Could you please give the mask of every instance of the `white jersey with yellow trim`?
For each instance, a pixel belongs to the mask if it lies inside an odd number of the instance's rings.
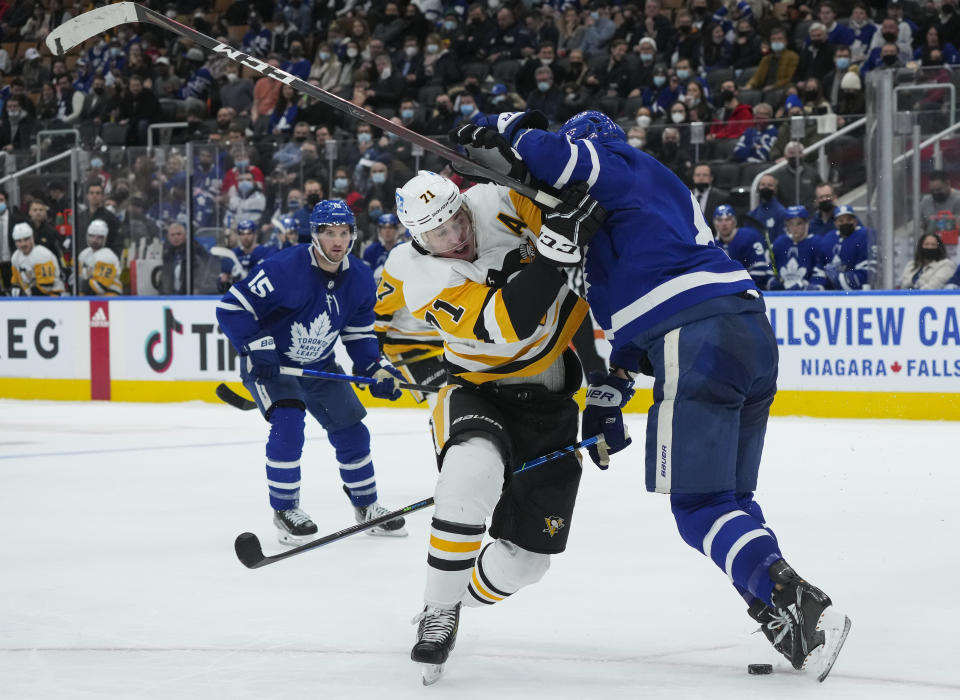
[[[78,260],[80,268],[80,275],[81,283],[84,289],[89,285],[89,293],[100,295],[109,294],[122,294],[122,287],[119,271],[119,260],[114,252],[110,249],[105,247],[95,250],[87,246],[80,254]]]
[[[25,255],[18,249],[11,256],[12,278],[12,284],[20,288],[25,295],[32,295],[34,289],[43,295],[59,295],[64,292],[65,287],[60,275],[60,267],[56,257],[49,249],[42,245],[36,244],[29,254]]]
[[[401,296],[390,297],[389,293],[390,285],[378,289],[377,302],[375,309],[376,319],[374,329],[377,334],[383,336],[383,347],[385,352],[396,353],[416,349],[428,349],[439,346],[442,342],[439,333],[430,323],[414,316],[405,305]],[[394,247],[390,252],[387,259],[402,247],[411,247],[407,241]],[[374,271],[378,286],[385,266],[381,266]]]
[[[483,183],[463,193],[464,204],[470,214],[477,240],[477,259],[471,262],[422,254],[411,245],[398,246],[387,259],[378,290],[378,308],[389,314],[406,305],[415,318],[425,320],[438,330],[444,342],[445,359],[454,374],[464,380],[478,384],[501,379],[533,376],[547,370],[564,351],[586,314],[588,304],[565,286],[561,287],[532,335],[518,337],[507,310],[501,287],[534,258],[536,237],[541,227],[540,210],[532,201],[504,187]]]

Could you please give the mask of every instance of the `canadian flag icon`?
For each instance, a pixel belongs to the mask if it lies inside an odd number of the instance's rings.
[[[897,373],[902,370],[902,366],[897,362],[899,361],[894,361],[894,363],[890,365],[890,369],[894,372]]]

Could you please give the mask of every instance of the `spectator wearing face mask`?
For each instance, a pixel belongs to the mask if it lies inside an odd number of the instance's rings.
[[[686,84],[682,100],[687,108],[689,121],[711,122],[714,117],[714,111],[705,95],[703,85],[697,80],[691,80]]]
[[[948,258],[945,246],[939,235],[935,233],[924,233],[919,237],[913,259],[906,266],[900,276],[899,287],[903,289],[917,289],[924,290],[943,289],[957,271],[957,264]]]
[[[913,52],[913,33],[908,24],[899,22],[890,15],[882,20],[879,31],[874,34],[867,51],[868,59],[878,53],[885,44],[894,44],[896,48],[896,53],[904,63],[909,60]]]
[[[515,91],[510,91],[506,85],[502,83],[497,83],[492,86],[490,93],[486,99],[486,106],[483,113],[497,113],[519,111],[526,109],[526,103]]]
[[[461,64],[454,52],[447,47],[439,34],[433,33],[427,35],[424,47],[423,70],[425,84],[439,86],[445,89],[463,81],[464,75]]]
[[[647,133],[645,128],[637,126],[628,127],[627,134],[627,144],[636,149],[649,153],[647,146]]]
[[[776,27],[769,32],[770,52],[760,61],[756,71],[746,85],[751,89],[783,88],[792,83],[799,64],[799,55],[787,47],[786,34],[783,29]]]
[[[224,175],[221,185],[221,193],[226,195],[232,186],[234,188],[238,180],[238,175],[243,172],[249,172],[252,174],[254,181],[259,183],[262,189],[264,181],[264,174],[260,168],[251,164],[251,157],[248,151],[241,146],[231,148],[231,154],[234,160],[233,165]]]
[[[258,13],[252,11],[248,18],[248,30],[242,38],[241,47],[243,51],[254,56],[261,58],[265,57],[270,49],[272,41],[272,33],[268,28],[264,26]]]
[[[5,113],[0,121],[0,147],[9,152],[16,150],[25,150],[35,143],[35,136],[38,126],[35,118],[22,108],[20,98],[11,96],[5,104]]]
[[[836,196],[832,184],[822,182],[816,185],[814,193],[814,201],[816,208],[814,215],[809,220],[809,233],[813,236],[822,236],[835,229],[834,213],[836,208]]]
[[[685,182],[689,182],[691,165],[691,159],[688,152],[681,145],[681,138],[679,130],[675,127],[671,126],[664,129],[661,138],[660,150],[657,159],[672,171]]]
[[[563,117],[564,96],[560,89],[555,85],[551,68],[542,66],[535,71],[536,84],[534,90],[527,96],[526,100],[528,109],[537,110],[543,113],[552,124],[558,121]]]
[[[754,122],[753,109],[749,104],[741,103],[738,98],[739,92],[733,80],[722,82],[719,97],[721,108],[706,137],[708,141],[720,139],[738,139]]]
[[[670,116],[669,112],[670,106],[680,99],[680,89],[679,82],[675,74],[669,74],[665,66],[659,65],[655,68],[652,86],[645,87],[642,94],[643,105],[651,110],[653,114]]]
[[[840,81],[840,88],[837,100],[833,105],[833,111],[839,115],[838,122],[838,127],[842,127],[847,120],[857,118],[865,113],[866,109],[865,98],[862,88],[862,82],[858,73],[854,70],[845,73]]]
[[[952,188],[947,173],[942,170],[935,170],[930,175],[928,181],[929,193],[923,196],[920,203],[920,210],[922,230],[926,233],[935,232],[940,228],[955,229],[956,225],[943,226],[943,222],[949,219],[960,222],[960,192]]]
[[[556,51],[553,44],[544,44],[539,47],[537,54],[526,59],[522,64],[514,80],[517,92],[522,95],[528,94],[537,88],[537,79],[535,74],[537,70],[543,67],[549,68],[553,74],[553,83],[560,86],[567,80],[567,70],[556,61]]]
[[[736,71],[756,66],[763,60],[762,40],[754,30],[752,23],[744,18],[737,23],[736,39],[732,46],[731,55],[732,66]]]
[[[741,135],[733,152],[732,160],[736,162],[746,162],[751,163],[766,162],[770,161],[770,153],[778,135],[778,127],[772,122],[773,110],[769,104],[762,102],[753,107],[754,124]]]
[[[250,220],[259,223],[263,216],[266,206],[266,198],[250,171],[238,174],[237,184],[228,191],[228,199],[224,224],[229,227],[233,227],[243,220]]]
[[[757,207],[749,213],[750,217],[760,223],[768,239],[773,242],[785,231],[784,224],[786,213],[786,209],[777,197],[779,186],[779,180],[773,175],[768,174],[761,177],[758,187],[758,193],[760,201]]]
[[[329,42],[320,42],[317,47],[315,58],[309,73],[309,78],[317,81],[318,86],[325,90],[330,91],[345,83],[348,76],[343,76],[343,65],[339,60]]]
[[[699,68],[703,49],[702,34],[693,25],[693,17],[687,9],[679,9],[676,13],[674,24],[676,30],[671,58],[675,66],[679,60],[687,60],[694,71]]]
[[[834,52],[833,61],[829,71],[824,74],[822,80],[823,91],[826,98],[831,105],[835,106],[840,94],[840,84],[845,74],[850,71],[851,62],[851,51],[849,47],[843,46],[837,46]]]
[[[706,218],[722,204],[726,204],[731,194],[727,191],[713,186],[713,173],[709,163],[702,162],[695,165],[692,178],[693,182],[692,192]],[[712,221],[708,219],[712,229]]]
[[[811,77],[822,77],[831,71],[834,67],[833,58],[836,47],[827,40],[828,33],[826,28],[821,22],[814,22],[808,29],[808,36],[804,47],[800,53],[799,64],[795,76],[796,80],[805,80]]]
[[[733,45],[727,38],[722,26],[718,24],[709,24],[703,31],[709,32],[709,38],[705,39],[702,44],[704,70],[708,73],[715,70],[728,68],[732,66],[732,55]]]

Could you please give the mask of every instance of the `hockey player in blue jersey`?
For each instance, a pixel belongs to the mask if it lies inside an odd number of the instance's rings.
[[[810,286],[810,279],[814,268],[817,251],[817,237],[809,233],[808,209],[800,204],[786,208],[785,224],[787,235],[779,237],[773,244],[773,255],[778,279],[782,289],[788,291],[798,291],[820,288]]]
[[[221,258],[221,282],[228,282],[240,279],[247,276],[251,270],[274,251],[269,247],[257,244],[257,227],[255,222],[251,220],[241,220],[237,226],[239,245],[232,250],[236,258],[236,263],[228,257]]]
[[[364,251],[362,257],[364,261],[374,273],[375,277],[379,278],[381,269],[385,262],[389,253],[400,241],[399,220],[395,214],[389,212],[380,215],[377,222],[377,229],[378,239],[370,244]]]
[[[348,383],[296,377],[279,373],[282,364],[342,374],[333,354],[338,336],[354,363],[353,372],[377,380],[368,387],[374,397],[396,400],[401,395],[397,383],[401,375],[392,365],[382,360],[373,327],[376,289],[370,269],[349,252],[357,237],[354,215],[341,199],[318,202],[311,217],[312,244],[290,247],[266,259],[246,278],[232,286],[217,305],[217,321],[241,356],[241,379],[271,427],[266,448],[266,469],[270,503],[281,544],[297,545],[317,534],[317,526],[299,506],[300,484],[300,459],[304,441],[305,410],[309,412],[324,428],[335,451],[345,488],[360,523],[385,515],[389,511],[378,503],[369,432],[362,421],[366,412]],[[405,536],[403,517],[368,530],[371,535]]]
[[[848,205],[836,207],[834,219],[836,228],[830,233],[820,237],[817,243],[817,256],[814,270],[810,282],[811,287],[832,290],[848,290],[871,289],[870,278],[875,267],[877,256],[874,232],[861,224],[856,216],[852,207]]]
[[[713,215],[714,227],[717,233],[718,244],[732,260],[739,262],[748,272],[756,285],[762,289],[769,289],[771,284],[775,284],[776,278],[770,266],[766,248],[758,231],[749,227],[738,227],[735,211],[732,206],[724,204],[716,207]]]
[[[607,376],[591,376],[582,423],[583,436],[602,432],[610,447],[609,453],[591,448],[590,455],[602,469],[609,464],[609,455],[631,444],[620,412],[633,393],[633,376],[643,368],[655,376],[654,403],[648,414],[646,448],[647,490],[670,494],[672,511],[682,538],[723,570],[748,604],[749,616],[761,623],[765,636],[796,668],[809,670],[821,681],[828,675],[851,624],[824,593],[804,580],[787,564],[754,496],[769,409],[776,391],[778,351],[762,298],[746,270],[718,249],[698,204],[685,184],[656,159],[628,145],[623,130],[602,112],[590,111],[573,116],[555,134],[547,131],[544,117],[531,112],[482,116],[455,131],[460,144],[495,150],[515,168],[517,154],[534,178],[556,189],[581,180],[609,215],[589,246],[586,258],[588,302],[613,347]]]

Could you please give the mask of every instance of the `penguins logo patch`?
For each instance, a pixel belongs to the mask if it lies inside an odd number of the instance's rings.
[[[565,527],[564,519],[556,516],[548,516],[544,518],[547,527],[541,532],[548,533],[551,538],[560,530]]]

